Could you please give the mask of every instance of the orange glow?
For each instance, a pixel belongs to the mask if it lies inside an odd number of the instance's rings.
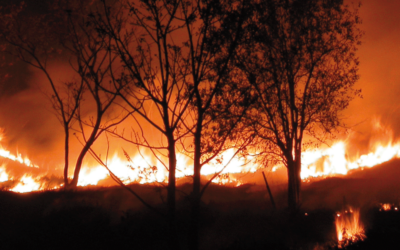
[[[392,208],[391,204],[385,203],[386,204],[381,204],[381,209],[380,210],[388,211],[392,209]]]
[[[346,159],[346,146],[344,142],[337,142],[330,148],[322,150],[307,151],[302,154],[303,165],[301,174],[302,180],[311,177],[315,177],[339,174],[345,175],[350,170],[366,167],[372,167],[380,164],[400,156],[400,144],[392,145],[390,142],[387,146],[378,145],[374,151],[364,155],[361,155],[359,158],[352,161]]]
[[[391,210],[398,211],[399,209],[399,208],[393,204],[387,203],[381,203],[380,206],[379,211],[393,211]]]
[[[250,172],[252,173],[256,172],[259,167],[257,165],[253,164],[246,164],[246,161],[243,159],[239,159],[238,157],[234,157],[235,151],[234,149],[230,149],[224,152],[223,152],[219,160],[215,160],[206,165],[203,166],[201,170],[201,174],[204,175],[209,175],[214,174],[222,170],[221,174]]]
[[[358,241],[359,240],[364,240],[366,237],[364,233],[364,227],[360,220],[360,214],[359,209],[351,209],[350,211],[346,211],[343,213],[337,213],[337,216],[335,218],[335,223],[338,242],[340,248],[347,246],[349,243]]]
[[[108,173],[106,169],[103,167],[94,167],[90,168],[82,168],[79,174],[78,185],[78,186],[97,185],[98,182],[103,179],[107,177]]]
[[[233,177],[229,174],[221,174],[212,180],[212,182],[221,185],[230,185],[239,186],[243,184],[242,182]]]
[[[8,174],[6,173],[4,165],[0,167],[0,182],[4,182],[8,180]]]
[[[41,185],[35,180],[30,176],[28,176],[24,175],[19,182],[18,185],[11,189],[11,191],[22,193],[29,192],[37,190],[39,190]]]
[[[31,163],[31,161],[27,158],[22,158],[21,154],[17,154],[17,156],[16,156],[12,154],[9,151],[2,149],[0,144],[0,155],[1,157],[9,159],[13,161],[16,161],[29,167],[33,167],[38,168],[38,166]]]
[[[3,148],[1,144],[0,145],[0,155],[1,157],[9,159],[13,161],[16,161],[29,167],[33,167],[37,168],[39,167],[31,163],[31,161],[27,158],[22,158],[21,154],[18,154],[17,152],[17,156],[14,155],[8,151],[4,149]],[[3,138],[3,134],[0,131],[0,142],[1,142]]]
[[[400,157],[400,142],[393,142],[393,134],[391,130],[383,129],[379,121],[375,121],[374,128],[380,131],[381,138],[373,140],[370,144],[369,153],[350,159],[349,158],[346,153],[346,141],[339,141],[334,143],[331,147],[323,149],[318,149],[307,151],[302,153],[302,165],[301,178],[306,179],[311,177],[315,177],[337,175],[346,175],[350,170],[359,169],[363,170],[365,167],[370,168],[388,161],[392,159]]]
[[[382,137],[371,142],[369,153],[358,156],[348,157],[346,148],[348,147],[346,140],[336,142],[330,147],[305,151],[302,155],[302,165],[301,178],[305,181],[310,182],[310,178],[338,175],[346,175],[350,170],[371,167],[389,160],[400,157],[400,143],[392,141],[392,132],[386,129],[381,133]],[[135,182],[140,184],[158,182],[168,182],[168,172],[165,166],[157,160],[152,155],[136,154],[130,160],[115,154],[107,162],[109,169],[126,184]],[[218,176],[211,181],[220,185],[232,185],[239,186],[244,183],[232,174],[239,173],[254,173],[261,167],[251,162],[252,159],[242,159],[234,156],[235,152],[233,148],[222,153],[220,157],[203,166],[201,172],[202,175],[210,178],[216,174]],[[108,177],[109,173],[103,166],[94,164],[87,164],[82,167],[79,180],[78,186],[97,185],[102,180]],[[46,185],[40,182],[38,176],[25,176],[19,180],[6,171],[5,165],[0,167],[0,182],[11,180],[17,183],[13,190],[20,192],[19,190],[39,190]],[[182,154],[177,154],[177,170],[176,174],[177,178],[181,178],[193,175],[192,161],[190,158]],[[0,157],[15,161],[26,166],[31,167],[40,168],[32,163],[27,157],[23,158],[20,154],[14,155],[0,145]],[[282,166],[272,166],[271,171],[274,172]],[[375,126],[382,130],[382,126],[377,121]],[[47,174],[41,174],[42,177]]]

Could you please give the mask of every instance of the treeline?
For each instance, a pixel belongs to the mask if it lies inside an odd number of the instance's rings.
[[[104,152],[97,152],[92,147],[99,137],[110,135],[151,151],[168,171],[166,218],[170,225],[169,249],[180,249],[175,232],[175,206],[177,153],[182,153],[193,159],[193,191],[188,195],[191,203],[190,249],[198,249],[198,229],[201,197],[210,183],[222,170],[207,182],[202,182],[200,173],[203,166],[213,160],[222,161],[221,154],[229,149],[235,149],[235,156],[244,157],[250,155],[266,167],[281,161],[288,169],[288,207],[293,210],[299,205],[300,197],[301,152],[304,146],[311,147],[329,139],[337,129],[344,127],[340,114],[354,97],[360,96],[360,90],[353,88],[358,78],[358,59],[356,53],[362,33],[359,28],[358,6],[348,6],[341,0],[129,0],[60,0],[49,2],[44,11],[39,11],[28,4],[8,5],[1,9],[0,28],[3,51],[43,72],[51,89],[51,104],[64,130],[64,188],[76,188],[83,159],[90,155],[110,171],[110,176],[153,210],[154,208],[109,170]],[[68,81],[60,81],[49,69],[49,62],[58,57],[68,61],[77,76]],[[70,136],[80,131],[81,150],[74,164],[70,163]],[[133,129],[128,133],[116,128],[127,121]],[[161,140],[154,141],[145,131],[151,128]],[[94,116],[86,120],[83,110],[91,109]],[[71,167],[75,170],[71,180],[67,174]]]

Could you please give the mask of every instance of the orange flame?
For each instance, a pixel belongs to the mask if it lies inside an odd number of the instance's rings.
[[[393,211],[391,210],[398,211],[399,209],[399,207],[394,204],[386,203],[381,203],[380,206],[379,211]]]
[[[346,175],[351,169],[362,169],[366,167],[371,167],[394,158],[400,157],[400,143],[393,143],[391,131],[385,130],[382,134],[387,137],[373,144],[369,153],[350,160],[346,153],[346,141],[339,141],[333,144],[330,148],[309,150],[302,153],[302,163],[301,178],[308,181],[312,177],[339,175]],[[138,183],[167,182],[168,178],[168,172],[163,164],[153,158],[154,157],[138,154],[131,159],[122,160],[116,153],[107,163],[110,170],[126,184],[134,182]],[[220,173],[212,182],[224,185],[228,184],[241,185],[241,181],[236,179],[232,174],[237,173],[253,173],[262,167],[255,164],[249,164],[243,159],[234,156],[235,152],[233,148],[222,153],[221,156],[203,167],[200,173],[205,176],[209,176]],[[97,185],[99,181],[105,179],[109,174],[107,170],[101,165],[86,164],[81,170],[78,186]],[[193,170],[190,158],[182,154],[177,154],[177,170],[176,174],[177,178],[193,175]],[[38,176],[24,176],[13,190],[29,190],[31,191],[43,189]],[[6,158],[10,160],[18,162],[26,166],[38,168],[38,166],[33,164],[28,158],[24,158],[19,154],[16,156],[6,150],[0,145],[0,157]],[[0,182],[4,182],[10,180],[17,181],[10,177],[3,164],[0,168]],[[271,171],[273,172],[281,166],[273,166]],[[375,125],[381,129],[381,126],[378,121]]]
[[[337,237],[339,245],[339,248],[346,247],[349,243],[355,242],[359,240],[363,240],[366,238],[364,230],[364,226],[362,224],[360,220],[360,213],[359,209],[354,209],[350,208],[342,213],[337,213],[336,217],[335,222]]]
[[[381,204],[381,209],[380,210],[388,211],[392,209],[392,208],[391,204],[385,203],[386,204]]]
[[[346,141],[339,141],[333,144],[330,148],[311,150],[302,153],[302,163],[301,178],[306,179],[311,177],[315,177],[335,175],[346,175],[350,170],[359,169],[363,170],[365,167],[370,168],[388,161],[392,159],[400,157],[400,142],[393,143],[393,132],[387,129],[383,129],[379,121],[375,121],[374,127],[380,131],[381,138],[372,143],[368,154],[361,155],[357,158],[350,160],[346,153]]]
[[[12,191],[22,193],[29,192],[37,190],[39,190],[41,185],[34,179],[30,176],[28,176],[24,175],[19,182],[15,187],[10,190]]]
[[[4,182],[8,180],[8,178],[9,178],[7,173],[6,173],[4,165],[3,164],[0,168],[0,182]]]
[[[12,154],[9,151],[2,149],[0,144],[0,155],[1,157],[9,159],[13,161],[16,161],[29,167],[33,167],[38,168],[38,166],[31,163],[31,161],[27,158],[22,158],[21,154],[17,154],[17,156],[16,156]]]

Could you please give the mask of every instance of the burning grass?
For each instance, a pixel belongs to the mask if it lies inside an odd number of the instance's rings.
[[[371,138],[367,149],[362,155],[359,151],[350,155],[351,143],[346,140],[335,141],[329,148],[310,149],[302,153],[302,164],[301,177],[304,182],[308,183],[315,179],[344,175],[348,175],[353,171],[368,169],[383,163],[400,157],[400,142],[394,140],[392,130],[382,127],[379,121],[375,121],[374,125],[379,135],[377,138]],[[62,186],[62,182],[46,183],[50,175],[58,174],[61,180],[61,172],[56,173],[47,171],[34,164],[27,158],[18,153],[16,155],[5,149],[1,142],[2,133],[0,136],[0,157],[5,159],[0,167],[0,184],[8,181],[14,185],[7,189],[17,192],[25,192],[58,188]],[[119,156],[116,151],[113,156],[109,158],[108,166],[114,174],[120,178],[124,184],[135,183],[144,184],[158,182],[163,183],[167,182],[168,172],[163,165],[151,155],[139,154],[129,156],[125,151],[125,156]],[[212,181],[221,185],[228,185],[237,186],[248,183],[253,183],[252,180],[242,180],[236,176],[240,174],[251,174],[263,167],[256,164],[249,159],[235,158],[233,150],[227,150],[216,160],[202,167],[201,174],[209,178],[220,171],[219,175]],[[102,166],[94,164],[86,163],[81,170],[78,186],[97,185],[116,185],[112,182],[107,170]],[[191,159],[182,154],[177,154],[177,161],[178,169],[176,173],[177,178],[183,179],[193,174]],[[20,164],[23,169],[18,173],[10,170],[9,163]],[[272,175],[282,166],[278,165],[272,167],[270,171]]]
[[[358,241],[362,241],[366,238],[364,226],[360,220],[360,210],[352,208],[353,207],[349,207],[336,215],[335,223],[338,242],[339,248],[343,248]]]
[[[302,209],[296,214],[289,213],[282,208],[286,206],[286,188],[276,184],[271,186],[279,211],[272,210],[263,182],[259,187],[236,177],[242,171],[255,175],[256,167],[239,168],[240,162],[232,161],[236,165],[226,169],[216,178],[203,197],[200,231],[203,249],[231,250],[236,249],[356,249],[380,249],[378,242],[382,239],[393,244],[400,230],[400,219],[398,193],[400,186],[398,181],[400,160],[396,159],[399,155],[399,145],[390,140],[385,146],[374,144],[375,151],[351,160],[346,155],[345,144],[339,143],[329,149],[310,152],[306,152],[302,174],[303,180]],[[85,248],[101,248],[130,247],[134,245],[142,249],[162,249],[166,240],[165,232],[168,228],[163,218],[156,217],[144,209],[141,204],[118,187],[100,188],[108,177],[104,168],[92,166],[83,169],[79,185],[87,187],[80,187],[77,192],[49,191],[26,193],[36,190],[50,190],[59,188],[62,184],[62,179],[42,172],[28,161],[21,160],[23,156],[13,157],[10,152],[0,167],[0,189],[21,193],[0,192],[0,204],[7,206],[0,215],[2,221],[0,234],[4,235],[5,249],[13,249],[27,247],[54,248],[60,242],[72,239],[64,248],[83,248],[76,242],[85,241]],[[129,183],[154,205],[163,209],[166,192],[156,181],[163,182],[165,175],[162,167],[152,164],[151,159],[137,158],[134,165],[130,162],[114,157],[110,165],[125,183]],[[178,222],[181,244],[185,247],[190,211],[190,200],[185,194],[191,193],[191,185],[183,179],[190,174],[187,161],[181,159],[184,168],[180,170],[179,188],[182,192],[178,199]],[[343,196],[354,206],[363,208],[364,214],[369,214],[363,219],[361,210],[348,207],[340,212],[335,214],[343,205]],[[25,170],[23,174],[16,175],[11,169],[12,163]],[[205,169],[204,175],[210,175],[216,166]],[[91,244],[99,234],[103,237],[101,241]],[[50,228],[66,228],[54,231]],[[382,162],[387,162],[378,166],[374,166]],[[388,229],[390,234],[384,235]],[[370,244],[376,248],[368,248]],[[318,178],[310,179],[313,175]],[[43,237],[52,239],[47,241]]]

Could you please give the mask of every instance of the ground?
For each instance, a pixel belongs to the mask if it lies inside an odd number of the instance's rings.
[[[303,185],[302,198],[303,202],[296,213],[289,213],[285,207],[286,196],[282,187],[271,186],[279,209],[274,210],[264,187],[251,184],[235,187],[211,185],[203,198],[200,231],[200,249],[232,250],[238,249],[337,249],[336,231],[334,223],[336,212],[347,206],[358,207],[361,212],[361,220],[365,227],[367,239],[349,245],[345,249],[393,249],[394,244],[400,243],[398,236],[400,232],[400,212],[394,210],[388,211],[379,211],[381,203],[399,204],[399,185],[398,181],[400,161],[396,160],[371,169],[353,173],[345,177],[338,177],[316,180]],[[72,191],[47,191],[21,194],[4,191],[0,192],[0,249],[120,249],[124,248],[145,249],[166,249],[168,224],[164,218],[147,209],[130,194],[119,187],[100,188],[96,187],[87,187]],[[190,193],[190,184],[182,184],[180,189],[177,207],[177,220],[179,240],[183,250],[187,245],[187,232],[189,227],[190,203],[184,193]],[[164,210],[165,191],[153,185],[133,185],[132,187],[160,210]]]

